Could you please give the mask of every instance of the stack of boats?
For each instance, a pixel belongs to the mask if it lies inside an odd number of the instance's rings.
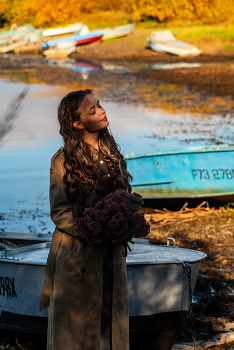
[[[74,52],[79,45],[95,43],[99,43],[104,40],[126,36],[134,32],[135,28],[135,24],[122,25],[117,27],[90,31],[88,27],[80,22],[61,27],[45,29],[36,29],[30,24],[19,27],[15,23],[9,31],[0,32],[0,53],[7,53],[13,51],[17,53],[23,53],[41,52],[43,49],[43,54],[48,58],[62,58],[67,57]],[[165,31],[156,31],[151,33],[151,36],[147,38],[150,48],[154,51],[181,56],[194,56],[198,55],[202,52],[195,46],[176,39],[174,35],[169,29]]]
[[[13,25],[9,31],[6,31],[0,32],[0,53],[7,53],[14,50],[19,47],[27,44],[36,42],[42,37],[43,33],[43,29],[36,29],[31,25],[27,25],[20,27],[16,26],[18,25]]]
[[[131,34],[136,29],[134,24],[125,25],[112,28],[94,30],[90,32],[87,26],[79,22],[73,24],[57,28],[41,29],[36,29],[31,25],[27,25],[20,27],[15,24],[9,31],[0,32],[0,53],[7,53],[13,51],[17,53],[22,52],[40,52],[43,48],[43,53],[47,58],[58,57],[66,57],[75,51],[77,46],[92,43],[98,43],[103,40],[125,36]]]
[[[43,49],[43,53],[47,58],[58,57],[62,57],[60,56],[66,57],[76,50],[76,46],[93,43],[98,43],[103,40],[125,36],[131,34],[135,29],[135,24],[131,24],[112,28],[89,31],[87,25],[82,25],[80,29],[73,35],[65,38],[61,38],[49,41],[48,41],[42,45]]]
[[[45,42],[42,46],[43,50],[43,54],[48,58],[57,57],[66,57],[76,50],[76,46],[93,43],[100,43],[104,34],[102,30],[98,30],[90,32],[87,25],[82,25],[78,31],[76,31],[74,35],[57,39],[52,40]]]

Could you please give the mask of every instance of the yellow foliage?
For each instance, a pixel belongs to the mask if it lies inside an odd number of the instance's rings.
[[[133,20],[138,21],[149,19],[154,19],[160,22],[165,22],[173,20],[185,20],[189,21],[200,20],[209,23],[216,23],[225,21],[234,16],[234,0],[0,0],[0,16],[4,18],[7,23],[11,23],[16,22],[20,24],[27,22],[31,22],[37,26],[47,26],[58,23],[65,23],[75,19],[80,21],[83,13],[97,13],[100,11],[121,11],[127,14],[133,15]]]
[[[161,22],[169,21],[174,19],[185,20],[201,20],[206,21],[210,23],[215,23],[227,20],[234,15],[234,1],[230,0],[138,0],[134,1],[128,0],[129,4],[132,3],[132,8],[135,16],[138,21],[145,18],[153,18]]]

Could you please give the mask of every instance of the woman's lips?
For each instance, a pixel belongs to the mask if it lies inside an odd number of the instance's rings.
[[[106,115],[101,121],[106,121],[107,119]]]

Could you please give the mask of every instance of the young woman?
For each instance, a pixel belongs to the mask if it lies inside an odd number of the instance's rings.
[[[125,251],[121,245],[112,245],[111,241],[107,239],[102,246],[87,246],[80,241],[74,225],[75,219],[81,215],[85,209],[107,194],[121,188],[131,192],[130,184],[131,176],[127,171],[126,163],[113,137],[107,128],[109,123],[105,111],[89,89],[70,93],[62,99],[58,111],[58,118],[60,126],[60,132],[65,143],[52,158],[50,174],[50,195],[51,217],[56,226],[53,236],[47,263],[44,283],[41,296],[40,311],[49,306],[48,317],[48,350],[129,350],[129,326],[127,281]]]

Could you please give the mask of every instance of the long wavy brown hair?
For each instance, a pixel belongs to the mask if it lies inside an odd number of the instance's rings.
[[[93,196],[99,198],[117,189],[124,189],[131,192],[130,182],[133,178],[127,170],[126,161],[120,152],[119,147],[115,141],[113,136],[107,127],[99,131],[99,149],[107,165],[110,176],[109,180],[104,180],[103,175],[92,157],[92,151],[89,145],[84,142],[83,131],[73,127],[73,121],[79,121],[80,115],[79,107],[82,101],[87,94],[93,94],[90,89],[74,91],[70,93],[61,100],[58,110],[58,118],[60,126],[60,132],[64,141],[64,147],[65,163],[64,161],[65,174],[63,180],[65,184],[65,190],[67,199],[76,205],[77,210],[76,215],[81,215],[86,206],[91,205]]]

